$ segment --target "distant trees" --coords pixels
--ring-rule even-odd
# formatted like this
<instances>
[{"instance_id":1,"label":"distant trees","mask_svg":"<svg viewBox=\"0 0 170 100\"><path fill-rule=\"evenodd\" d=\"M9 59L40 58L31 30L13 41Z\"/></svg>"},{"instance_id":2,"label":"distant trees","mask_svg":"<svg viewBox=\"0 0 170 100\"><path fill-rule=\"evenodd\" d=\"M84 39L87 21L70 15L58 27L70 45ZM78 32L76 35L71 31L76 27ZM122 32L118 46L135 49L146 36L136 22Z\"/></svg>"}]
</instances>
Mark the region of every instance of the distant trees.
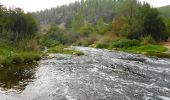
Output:
<instances>
[{"instance_id":1,"label":"distant trees","mask_svg":"<svg viewBox=\"0 0 170 100\"><path fill-rule=\"evenodd\" d=\"M75 32L79 32L81 27L84 25L85 21L83 16L79 13L77 13L73 18L71 22L71 27Z\"/></svg>"},{"instance_id":2,"label":"distant trees","mask_svg":"<svg viewBox=\"0 0 170 100\"><path fill-rule=\"evenodd\" d=\"M91 35L91 34L102 35L110 34L112 36L122 37L126 38L135 39L141 39L144 37L152 37L155 41L167 40L168 36L167 32L168 33L170 34L170 30L168 29L170 25L167 18L162 19L162 17L159 12L156 8L152 8L149 4L145 3L142 4L139 0L81 0L81 2L77 2L55 8L48 10L33 13L34 16L40 24L59 24L64 23L66 24L66 28L70 31L70 30L74 33L79 33L78 35L84 36L87 37Z\"/></svg>"},{"instance_id":3,"label":"distant trees","mask_svg":"<svg viewBox=\"0 0 170 100\"><path fill-rule=\"evenodd\" d=\"M70 3L69 5L65 5L58 7L49 9L49 10L40 11L33 13L34 17L37 19L38 23L43 24L48 24L52 23L55 24L66 23L66 26L69 26L73 18L77 13L81 14L84 18L84 19L90 23L95 24L98 20L100 17L104 17L103 18L106 22L110 22L115 14L116 12L116 8L117 0L83 0L80 2Z\"/></svg>"},{"instance_id":4,"label":"distant trees","mask_svg":"<svg viewBox=\"0 0 170 100\"><path fill-rule=\"evenodd\" d=\"M138 39L144 36L148 36L151 35L154 39L158 41L161 40L167 40L167 34L165 25L160 15L160 14L156 8L152 8L148 3L141 4L136 0L122 0L122 2L120 3L118 16L114 18L112 25L112 31L113 31L119 36L123 36L134 39ZM123 5L125 6L122 6Z\"/></svg>"},{"instance_id":5,"label":"distant trees","mask_svg":"<svg viewBox=\"0 0 170 100\"><path fill-rule=\"evenodd\" d=\"M166 5L168 6L165 6L158 8L159 11L162 15L170 18L170 5Z\"/></svg>"},{"instance_id":6,"label":"distant trees","mask_svg":"<svg viewBox=\"0 0 170 100\"><path fill-rule=\"evenodd\" d=\"M97 22L95 28L96 33L102 35L106 32L106 28L109 26L103 21L105 20L101 17L100 17Z\"/></svg>"}]
</instances>

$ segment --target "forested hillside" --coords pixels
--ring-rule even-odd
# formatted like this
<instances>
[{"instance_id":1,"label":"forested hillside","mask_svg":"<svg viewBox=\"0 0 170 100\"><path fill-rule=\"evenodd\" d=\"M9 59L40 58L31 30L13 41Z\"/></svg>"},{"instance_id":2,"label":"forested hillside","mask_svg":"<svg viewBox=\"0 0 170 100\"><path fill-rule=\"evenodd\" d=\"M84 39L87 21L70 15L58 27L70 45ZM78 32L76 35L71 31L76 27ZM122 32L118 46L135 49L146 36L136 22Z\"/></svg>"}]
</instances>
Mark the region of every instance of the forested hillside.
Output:
<instances>
[{"instance_id":1,"label":"forested hillside","mask_svg":"<svg viewBox=\"0 0 170 100\"><path fill-rule=\"evenodd\" d=\"M35 18L37 19L40 24L46 24L53 23L57 24L64 23L70 24L73 17L76 13L78 13L85 17L86 20L91 23L96 23L97 20L101 17L103 17L105 21L109 22L110 21L111 21L116 12L117 6L119 2L124 1L122 0L85 0L87 1L81 0L81 2L77 2L69 4L70 5L65 5L58 7L49 9L42 11L41 11L34 13Z\"/></svg>"},{"instance_id":2,"label":"forested hillside","mask_svg":"<svg viewBox=\"0 0 170 100\"><path fill-rule=\"evenodd\" d=\"M170 5L166 6L164 6L157 9L161 12L160 13L166 16L170 17Z\"/></svg>"},{"instance_id":3,"label":"forested hillside","mask_svg":"<svg viewBox=\"0 0 170 100\"><path fill-rule=\"evenodd\" d=\"M74 45L89 46L101 48L107 48L111 49L116 48L122 49L127 51L138 52L151 52L147 49L158 50L159 46L152 47L153 44L159 44L160 41L167 41L170 34L170 19L166 16L162 15L157 8L153 8L147 3L142 3L138 0L81 0L81 2L77 2L66 5L37 12L33 13L33 14L39 25L43 26L43 33L47 33L40 38L40 44L44 46L51 47L61 44L64 45ZM131 50L137 48L130 48L136 46L142 46L142 51L138 50ZM128 50L129 46L130 50Z\"/></svg>"}]
</instances>

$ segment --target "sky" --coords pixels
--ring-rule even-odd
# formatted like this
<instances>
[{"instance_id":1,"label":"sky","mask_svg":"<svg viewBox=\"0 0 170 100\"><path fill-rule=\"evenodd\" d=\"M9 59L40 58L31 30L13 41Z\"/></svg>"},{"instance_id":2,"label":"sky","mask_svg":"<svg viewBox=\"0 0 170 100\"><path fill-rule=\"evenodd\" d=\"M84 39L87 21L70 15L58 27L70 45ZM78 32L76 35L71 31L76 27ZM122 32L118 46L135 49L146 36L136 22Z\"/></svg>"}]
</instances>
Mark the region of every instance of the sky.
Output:
<instances>
[{"instance_id":1,"label":"sky","mask_svg":"<svg viewBox=\"0 0 170 100\"><path fill-rule=\"evenodd\" d=\"M47 9L52 7L56 7L64 4L69 4L70 2L81 1L79 0L0 0L0 4L2 4L6 6L7 7L17 7L21 8L25 11L27 12L31 12ZM149 3L154 7L159 7L167 5L170 5L170 0L139 0L143 2L144 1L148 2Z\"/></svg>"}]
</instances>

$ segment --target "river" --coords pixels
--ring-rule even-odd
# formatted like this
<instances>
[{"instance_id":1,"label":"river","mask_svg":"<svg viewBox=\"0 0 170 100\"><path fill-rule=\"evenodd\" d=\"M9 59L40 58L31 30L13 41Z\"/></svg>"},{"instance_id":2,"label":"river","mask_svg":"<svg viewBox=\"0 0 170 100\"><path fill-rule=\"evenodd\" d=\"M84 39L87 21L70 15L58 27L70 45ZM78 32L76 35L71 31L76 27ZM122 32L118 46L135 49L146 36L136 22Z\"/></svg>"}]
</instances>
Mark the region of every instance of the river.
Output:
<instances>
[{"instance_id":1,"label":"river","mask_svg":"<svg viewBox=\"0 0 170 100\"><path fill-rule=\"evenodd\" d=\"M146 56L114 51L105 50L101 49L97 49L86 47L73 47L74 49L79 50L86 54L82 56L77 56L61 54L50 54L48 58L44 58L36 64L32 65L28 65L28 67L21 68L23 67L16 68L12 67L6 68L0 67L0 100L170 100L170 59L164 59L153 57L146 57Z\"/></svg>"}]
</instances>

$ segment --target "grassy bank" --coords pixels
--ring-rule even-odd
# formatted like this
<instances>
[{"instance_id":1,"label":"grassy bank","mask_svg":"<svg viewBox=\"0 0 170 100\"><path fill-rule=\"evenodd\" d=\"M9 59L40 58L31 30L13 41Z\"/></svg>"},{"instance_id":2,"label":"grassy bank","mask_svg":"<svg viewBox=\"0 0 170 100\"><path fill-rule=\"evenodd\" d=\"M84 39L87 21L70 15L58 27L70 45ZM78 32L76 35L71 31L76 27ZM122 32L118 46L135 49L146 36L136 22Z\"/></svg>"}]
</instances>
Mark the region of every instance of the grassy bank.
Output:
<instances>
[{"instance_id":1,"label":"grassy bank","mask_svg":"<svg viewBox=\"0 0 170 100\"><path fill-rule=\"evenodd\" d=\"M80 56L85 54L84 53L79 51L74 50L64 49L68 46L59 45L57 46L56 46L52 48L51 47L48 51L48 53L57 53L68 54Z\"/></svg>"},{"instance_id":2,"label":"grassy bank","mask_svg":"<svg viewBox=\"0 0 170 100\"><path fill-rule=\"evenodd\" d=\"M162 58L170 58L170 54L164 53L164 51L165 53L168 49L160 45L156 45L148 44L148 45L134 46L135 47L121 48L117 50L133 53L142 54L150 56L156 56Z\"/></svg>"},{"instance_id":3,"label":"grassy bank","mask_svg":"<svg viewBox=\"0 0 170 100\"><path fill-rule=\"evenodd\" d=\"M136 40L123 39L119 39L117 40L112 40L111 42L103 43L105 42L101 43L96 43L94 47L97 48L103 48L112 50L112 49L120 51L128 52L131 53L142 54L150 56L156 56L162 58L170 58L170 54L166 53L165 53L168 49L165 47L161 45L157 44L148 44L150 43L144 44L140 41Z\"/></svg>"},{"instance_id":4,"label":"grassy bank","mask_svg":"<svg viewBox=\"0 0 170 100\"><path fill-rule=\"evenodd\" d=\"M15 48L5 47L0 47L0 65L4 65L5 66L14 64L12 65L25 64L31 63L35 61L40 60L41 56L41 53L40 52L28 51L16 50Z\"/></svg>"}]
</instances>

